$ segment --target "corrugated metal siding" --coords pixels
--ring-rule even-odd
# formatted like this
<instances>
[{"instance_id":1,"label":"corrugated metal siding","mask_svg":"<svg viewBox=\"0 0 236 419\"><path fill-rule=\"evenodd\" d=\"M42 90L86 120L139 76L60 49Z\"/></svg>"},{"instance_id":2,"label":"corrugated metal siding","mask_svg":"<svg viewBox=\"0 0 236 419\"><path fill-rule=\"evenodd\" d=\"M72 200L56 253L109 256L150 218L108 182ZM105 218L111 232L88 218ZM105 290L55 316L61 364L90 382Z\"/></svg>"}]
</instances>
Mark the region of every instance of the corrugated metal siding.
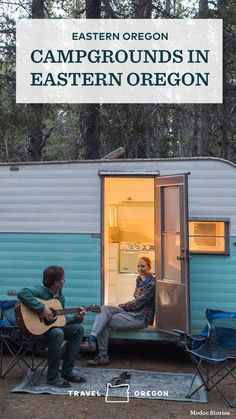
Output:
<instances>
[{"instance_id":1,"label":"corrugated metal siding","mask_svg":"<svg viewBox=\"0 0 236 419\"><path fill-rule=\"evenodd\" d=\"M236 237L232 237L230 243L230 256L216 255L192 255L190 265L190 287L191 315L192 333L198 333L206 323L204 312L206 307L221 309L231 311L236 311L236 246L232 243L236 243Z\"/></svg>"},{"instance_id":2,"label":"corrugated metal siding","mask_svg":"<svg viewBox=\"0 0 236 419\"><path fill-rule=\"evenodd\" d=\"M6 291L13 289L17 291L25 286L32 286L40 284L43 270L47 265L55 264L64 266L66 274L66 284L64 290L68 307L84 304L100 304L100 240L84 234L26 234L0 233L0 299L9 299ZM232 244L236 242L236 237L232 237L230 245L231 256L205 255L192 255L190 266L191 316L192 332L197 333L205 325L204 308L210 307L236 311L235 297L236 293L236 247ZM113 337L140 339L156 339L163 340L174 339L170 336L160 335L155 332L143 332L113 333ZM86 333L90 330L94 315L88 313L84 323Z\"/></svg>"},{"instance_id":3,"label":"corrugated metal siding","mask_svg":"<svg viewBox=\"0 0 236 419\"><path fill-rule=\"evenodd\" d=\"M44 165L20 166L19 172L12 172L6 167L0 167L0 192L1 196L0 209L0 231L19 232L55 232L88 233L100 231L100 199L99 180L96 168L95 171L91 165L68 165Z\"/></svg>"},{"instance_id":4,"label":"corrugated metal siding","mask_svg":"<svg viewBox=\"0 0 236 419\"><path fill-rule=\"evenodd\" d=\"M47 164L19 165L19 171L10 171L8 165L0 166L0 232L35 232L100 233L100 179L98 175L99 170L120 171L144 171L159 170L161 175L176 174L190 171L189 182L189 208L190 216L229 217L231 221L231 235L236 235L236 195L235 191L236 179L236 168L223 161L217 160L195 160L119 161L84 162L61 164Z\"/></svg>"},{"instance_id":5,"label":"corrugated metal siding","mask_svg":"<svg viewBox=\"0 0 236 419\"><path fill-rule=\"evenodd\" d=\"M92 238L90 235L66 234L14 234L0 233L0 299L10 299L7 295L7 291L13 289L17 291L23 287L31 287L41 283L42 276L42 272L48 265L60 265L65 269L66 281L64 292L66 299L66 305L75 307L81 305L100 304L100 240ZM90 327L95 314L88 313L84 322L86 328Z\"/></svg>"}]
</instances>

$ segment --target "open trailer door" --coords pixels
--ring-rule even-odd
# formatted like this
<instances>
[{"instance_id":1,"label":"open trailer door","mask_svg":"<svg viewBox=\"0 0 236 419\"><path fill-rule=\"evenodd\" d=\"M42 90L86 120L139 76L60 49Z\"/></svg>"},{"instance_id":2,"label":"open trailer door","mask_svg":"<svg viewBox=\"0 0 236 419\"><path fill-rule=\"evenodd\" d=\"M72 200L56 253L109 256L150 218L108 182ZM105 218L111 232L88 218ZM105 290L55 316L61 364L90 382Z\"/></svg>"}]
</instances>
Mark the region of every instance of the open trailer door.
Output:
<instances>
[{"instance_id":1,"label":"open trailer door","mask_svg":"<svg viewBox=\"0 0 236 419\"><path fill-rule=\"evenodd\" d=\"M157 288L157 328L171 333L175 329L180 329L189 332L189 280L188 276L189 272L188 265L189 260L188 241L188 215L187 174L177 175L155 178L156 227L156 266Z\"/></svg>"}]
</instances>

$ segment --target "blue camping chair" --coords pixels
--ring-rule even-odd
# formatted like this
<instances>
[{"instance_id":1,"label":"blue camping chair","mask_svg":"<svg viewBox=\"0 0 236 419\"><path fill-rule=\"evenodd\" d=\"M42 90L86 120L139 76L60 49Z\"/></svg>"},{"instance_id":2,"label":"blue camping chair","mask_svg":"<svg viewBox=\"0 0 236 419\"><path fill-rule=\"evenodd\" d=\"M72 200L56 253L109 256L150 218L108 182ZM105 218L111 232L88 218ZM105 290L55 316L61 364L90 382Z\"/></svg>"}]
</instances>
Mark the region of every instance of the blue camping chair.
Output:
<instances>
[{"instance_id":1,"label":"blue camping chair","mask_svg":"<svg viewBox=\"0 0 236 419\"><path fill-rule=\"evenodd\" d=\"M207 324L202 331L199 336L192 337L183 332L176 330L180 337L186 351L189 355L196 369L189 391L186 397L191 398L204 385L207 391L216 388L232 408L236 406L236 395L232 401L226 396L225 392L226 388L224 388L218 384L229 375L236 382L236 374L233 372L236 368L236 312L228 312L207 308L205 312ZM202 379L202 384L194 389L194 383L198 373ZM211 372L209 368L210 364L214 364L218 368Z\"/></svg>"},{"instance_id":2,"label":"blue camping chair","mask_svg":"<svg viewBox=\"0 0 236 419\"><path fill-rule=\"evenodd\" d=\"M35 354L39 341L36 337L27 337L22 334L16 324L15 315L15 306L20 302L17 300L0 300L0 378L4 378L17 364L25 374L25 368L30 369L30 371L34 371L38 370L40 366L44 365L44 366L39 375L31 384L36 384L36 382L43 372L47 365L46 355L36 366L35 361ZM3 371L3 356L4 348L11 357L10 361ZM24 357L29 354L31 354L30 362Z\"/></svg>"}]
</instances>

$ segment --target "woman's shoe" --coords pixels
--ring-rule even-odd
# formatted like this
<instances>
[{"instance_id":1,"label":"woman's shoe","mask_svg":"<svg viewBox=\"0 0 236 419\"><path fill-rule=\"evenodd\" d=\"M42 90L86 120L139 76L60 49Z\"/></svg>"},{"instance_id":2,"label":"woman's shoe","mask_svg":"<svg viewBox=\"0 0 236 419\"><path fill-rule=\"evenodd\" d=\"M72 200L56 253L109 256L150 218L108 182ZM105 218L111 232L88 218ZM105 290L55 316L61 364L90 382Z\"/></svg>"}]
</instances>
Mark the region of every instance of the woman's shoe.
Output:
<instances>
[{"instance_id":1,"label":"woman's shoe","mask_svg":"<svg viewBox=\"0 0 236 419\"><path fill-rule=\"evenodd\" d=\"M83 352L96 352L97 350L97 346L96 341L94 342L89 342L87 338L86 341L80 345L80 350Z\"/></svg>"}]
</instances>

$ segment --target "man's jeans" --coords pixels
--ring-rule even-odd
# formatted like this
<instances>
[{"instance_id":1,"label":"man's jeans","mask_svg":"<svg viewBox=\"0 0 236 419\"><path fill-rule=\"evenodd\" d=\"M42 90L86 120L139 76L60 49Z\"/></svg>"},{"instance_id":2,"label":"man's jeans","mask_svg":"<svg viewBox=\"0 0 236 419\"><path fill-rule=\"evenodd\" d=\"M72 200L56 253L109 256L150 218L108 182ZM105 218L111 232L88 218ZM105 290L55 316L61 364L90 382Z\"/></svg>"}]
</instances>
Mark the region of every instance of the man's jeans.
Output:
<instances>
[{"instance_id":1,"label":"man's jeans","mask_svg":"<svg viewBox=\"0 0 236 419\"><path fill-rule=\"evenodd\" d=\"M45 343L48 347L48 362L47 379L50 380L55 378L59 376L59 372L61 352L61 346L63 341L67 339L67 344L63 362L62 367L62 376L69 376L74 366L76 360L78 356L81 342L83 337L84 329L82 325L74 323L76 324L68 324L61 328L56 327L51 329L45 333L44 338Z\"/></svg>"},{"instance_id":2,"label":"man's jeans","mask_svg":"<svg viewBox=\"0 0 236 419\"><path fill-rule=\"evenodd\" d=\"M120 330L125 331L133 331L147 327L146 326L144 320L139 318L135 316L135 313L132 314L119 307L103 305L101 311L96 317L92 327L91 334L92 335L96 336L99 350L99 354L107 354L109 337L109 331L110 329L118 331Z\"/></svg>"}]
</instances>

